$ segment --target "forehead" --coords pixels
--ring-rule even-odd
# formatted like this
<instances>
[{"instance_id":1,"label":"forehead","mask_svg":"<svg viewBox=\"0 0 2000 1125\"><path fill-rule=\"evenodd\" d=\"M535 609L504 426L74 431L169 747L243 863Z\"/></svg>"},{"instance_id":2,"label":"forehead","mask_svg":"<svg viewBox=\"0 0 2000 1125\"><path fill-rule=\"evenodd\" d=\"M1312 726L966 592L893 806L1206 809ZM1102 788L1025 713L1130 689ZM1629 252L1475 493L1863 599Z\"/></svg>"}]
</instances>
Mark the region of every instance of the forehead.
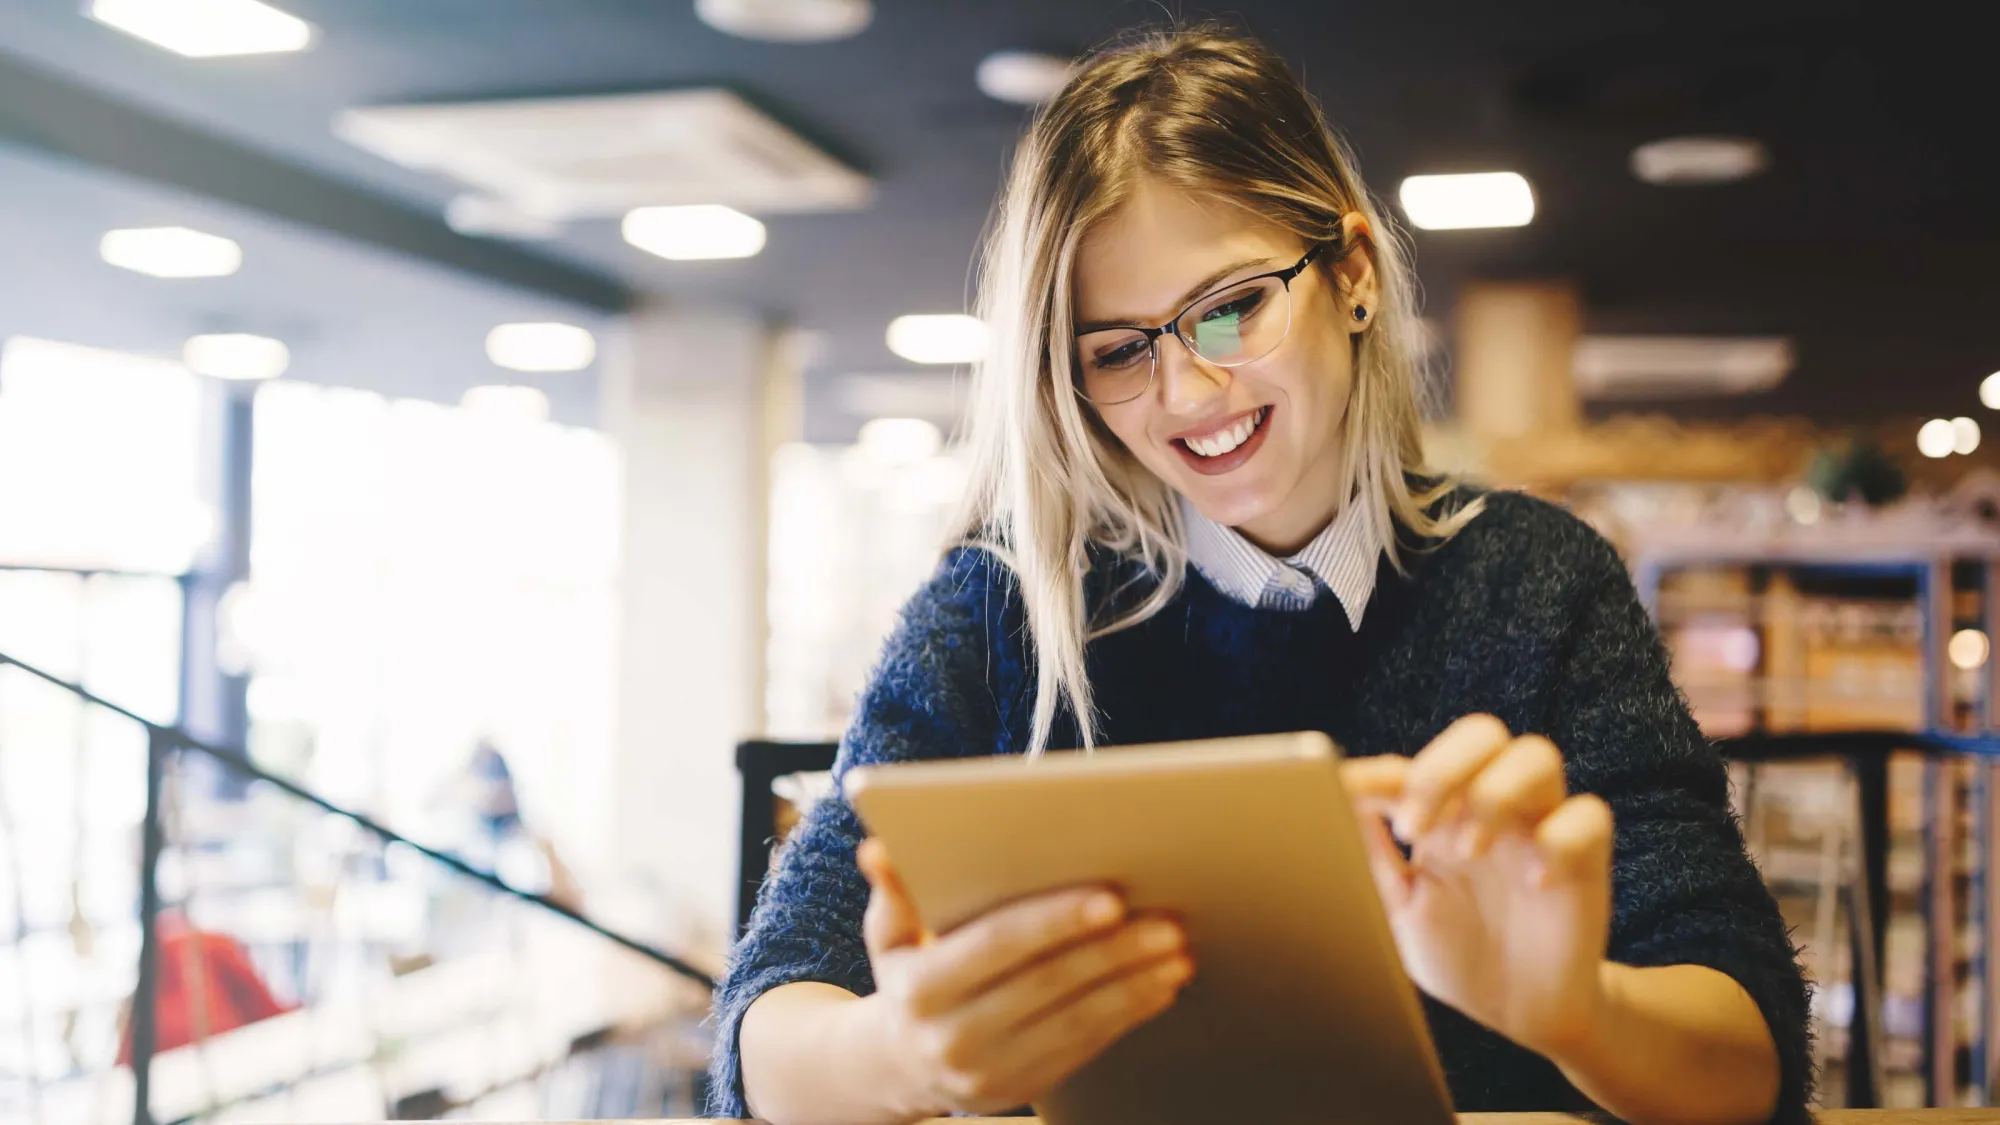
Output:
<instances>
[{"instance_id":1,"label":"forehead","mask_svg":"<svg viewBox=\"0 0 2000 1125\"><path fill-rule=\"evenodd\" d=\"M1189 286L1234 263L1270 258L1280 269L1298 255L1299 240L1283 228L1258 218L1245 208L1212 196L1197 195L1151 180L1142 180L1115 210L1092 225L1079 245L1073 276L1073 316L1077 321L1162 320L1175 314Z\"/></svg>"}]
</instances>

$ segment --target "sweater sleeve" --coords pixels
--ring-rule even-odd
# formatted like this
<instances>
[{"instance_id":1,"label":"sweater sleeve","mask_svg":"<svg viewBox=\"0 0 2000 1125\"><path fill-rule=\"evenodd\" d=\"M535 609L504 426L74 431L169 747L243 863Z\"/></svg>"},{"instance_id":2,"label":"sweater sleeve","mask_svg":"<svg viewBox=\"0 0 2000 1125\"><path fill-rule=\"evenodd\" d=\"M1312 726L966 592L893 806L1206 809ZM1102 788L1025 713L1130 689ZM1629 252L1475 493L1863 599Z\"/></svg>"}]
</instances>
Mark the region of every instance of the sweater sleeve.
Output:
<instances>
[{"instance_id":1,"label":"sweater sleeve","mask_svg":"<svg viewBox=\"0 0 2000 1125\"><path fill-rule=\"evenodd\" d=\"M1554 691L1549 735L1565 752L1571 790L1593 792L1609 802L1615 817L1611 959L1636 966L1695 964L1717 969L1739 982L1759 1007L1774 1038L1783 1070L1775 1123L1805 1122L1812 1084L1806 985L1786 925L1747 852L1728 800L1727 776L1722 761L1698 728L1670 675L1667 654L1620 561L1607 543L1592 537L1587 587Z\"/></svg>"},{"instance_id":2,"label":"sweater sleeve","mask_svg":"<svg viewBox=\"0 0 2000 1125\"><path fill-rule=\"evenodd\" d=\"M869 890L855 863L855 850L865 832L855 812L839 794L838 783L854 765L929 758L987 755L1019 751L1011 734L1015 684L1020 684L1019 613L1007 568L983 550L962 549L952 552L906 606L862 695L836 758L834 794L817 803L794 831L761 892L746 933L735 948L714 999L715 1046L710 1068L709 1113L721 1117L746 1117L737 1037L744 1013L761 994L780 985L808 981L830 984L862 996L875 989L861 930Z\"/></svg>"}]
</instances>

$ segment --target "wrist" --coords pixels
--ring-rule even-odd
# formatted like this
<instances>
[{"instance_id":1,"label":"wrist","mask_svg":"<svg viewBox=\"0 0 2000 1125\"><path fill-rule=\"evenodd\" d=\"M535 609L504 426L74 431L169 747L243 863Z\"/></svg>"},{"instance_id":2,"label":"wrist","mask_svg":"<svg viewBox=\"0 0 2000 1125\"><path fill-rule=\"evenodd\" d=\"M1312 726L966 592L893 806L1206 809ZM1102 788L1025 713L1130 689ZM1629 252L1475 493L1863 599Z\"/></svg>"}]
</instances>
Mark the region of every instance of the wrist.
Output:
<instances>
[{"instance_id":1,"label":"wrist","mask_svg":"<svg viewBox=\"0 0 2000 1125\"><path fill-rule=\"evenodd\" d=\"M844 1041L855 1045L865 1060L860 1072L886 1120L899 1122L912 1122L945 1115L945 1107L930 1096L930 1083L910 1064L916 1053L908 1049L898 1031L891 1006L878 991L847 1006L842 1025L833 1029L836 1042Z\"/></svg>"},{"instance_id":2,"label":"wrist","mask_svg":"<svg viewBox=\"0 0 2000 1125\"><path fill-rule=\"evenodd\" d=\"M1541 1044L1532 1045L1534 1049L1554 1063L1576 1084L1586 1084L1584 1079L1598 1069L1598 1061L1607 1046L1617 1040L1614 1029L1624 975L1631 971L1629 967L1603 959L1590 977L1587 993L1580 1001L1576 1016L1551 1032Z\"/></svg>"}]
</instances>

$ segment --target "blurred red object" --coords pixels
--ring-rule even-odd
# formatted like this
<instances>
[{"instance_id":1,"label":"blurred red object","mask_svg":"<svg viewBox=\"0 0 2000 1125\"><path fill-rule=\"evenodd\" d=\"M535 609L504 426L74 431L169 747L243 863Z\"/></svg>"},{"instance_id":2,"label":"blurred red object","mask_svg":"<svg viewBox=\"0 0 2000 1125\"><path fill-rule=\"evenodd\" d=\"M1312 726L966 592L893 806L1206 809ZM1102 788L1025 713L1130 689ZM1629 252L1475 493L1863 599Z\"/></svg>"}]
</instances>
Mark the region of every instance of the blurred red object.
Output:
<instances>
[{"instance_id":1,"label":"blurred red object","mask_svg":"<svg viewBox=\"0 0 2000 1125\"><path fill-rule=\"evenodd\" d=\"M155 1049L162 1052L293 1010L276 999L257 973L241 943L226 935L199 931L178 914L163 914L159 920L159 950ZM131 1065L131 1033L128 1025L120 1049L117 1065Z\"/></svg>"}]
</instances>

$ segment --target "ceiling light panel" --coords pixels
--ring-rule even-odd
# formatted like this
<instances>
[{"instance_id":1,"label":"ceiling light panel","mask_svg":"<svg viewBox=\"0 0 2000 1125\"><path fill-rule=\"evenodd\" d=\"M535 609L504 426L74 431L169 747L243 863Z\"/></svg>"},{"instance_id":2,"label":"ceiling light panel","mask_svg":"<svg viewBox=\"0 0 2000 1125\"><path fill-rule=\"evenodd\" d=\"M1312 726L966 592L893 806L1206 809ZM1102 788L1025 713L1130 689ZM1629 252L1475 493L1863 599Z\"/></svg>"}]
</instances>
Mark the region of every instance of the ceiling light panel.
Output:
<instances>
[{"instance_id":1,"label":"ceiling light panel","mask_svg":"<svg viewBox=\"0 0 2000 1125\"><path fill-rule=\"evenodd\" d=\"M975 72L976 84L982 92L998 101L1022 105L1035 105L1047 100L1060 91L1075 71L1075 64L1068 58L1038 52L1010 50L995 52L982 59Z\"/></svg>"},{"instance_id":2,"label":"ceiling light panel","mask_svg":"<svg viewBox=\"0 0 2000 1125\"><path fill-rule=\"evenodd\" d=\"M251 334L225 333L198 335L186 341L183 351L183 363L195 373L225 380L250 381L277 378L289 368L290 354L287 346L279 340Z\"/></svg>"},{"instance_id":3,"label":"ceiling light panel","mask_svg":"<svg viewBox=\"0 0 2000 1125\"><path fill-rule=\"evenodd\" d=\"M668 260L683 261L738 259L757 255L766 243L766 229L760 221L726 206L709 204L703 205L646 207L629 212L621 224L622 235L630 245Z\"/></svg>"},{"instance_id":4,"label":"ceiling light panel","mask_svg":"<svg viewBox=\"0 0 2000 1125\"><path fill-rule=\"evenodd\" d=\"M544 241L561 236L565 226L560 222L525 212L504 201L473 193L465 193L456 197L447 204L444 217L448 226L458 233L478 237L501 238L519 241Z\"/></svg>"},{"instance_id":5,"label":"ceiling light panel","mask_svg":"<svg viewBox=\"0 0 2000 1125\"><path fill-rule=\"evenodd\" d=\"M903 315L892 321L886 333L886 342L891 351L910 362L922 364L954 364L975 362L984 356L988 342L987 328L979 318L963 314Z\"/></svg>"},{"instance_id":6,"label":"ceiling light panel","mask_svg":"<svg viewBox=\"0 0 2000 1125\"><path fill-rule=\"evenodd\" d=\"M233 274L240 269L243 258L240 246L232 240L183 227L121 229L108 232L100 240L100 253L103 260L111 265L160 278L177 279L222 277Z\"/></svg>"},{"instance_id":7,"label":"ceiling light panel","mask_svg":"<svg viewBox=\"0 0 2000 1125\"><path fill-rule=\"evenodd\" d=\"M554 224L574 219L618 217L642 206L716 203L755 213L844 211L865 207L872 195L871 181L728 90L699 89L639 94L364 108L346 111L337 118L334 131L346 141L402 166L448 178L531 219Z\"/></svg>"},{"instance_id":8,"label":"ceiling light panel","mask_svg":"<svg viewBox=\"0 0 2000 1125\"><path fill-rule=\"evenodd\" d=\"M1640 146L1631 153L1630 164L1633 174L1642 181L1662 186L1715 184L1745 179L1763 171L1769 166L1769 155L1762 144L1750 138L1690 136L1664 139Z\"/></svg>"},{"instance_id":9,"label":"ceiling light panel","mask_svg":"<svg viewBox=\"0 0 2000 1125\"><path fill-rule=\"evenodd\" d=\"M793 43L825 42L850 37L868 27L873 15L871 0L694 0L698 18L719 31L756 40Z\"/></svg>"},{"instance_id":10,"label":"ceiling light panel","mask_svg":"<svg viewBox=\"0 0 2000 1125\"><path fill-rule=\"evenodd\" d=\"M864 454L885 465L909 465L936 455L943 446L942 433L936 424L924 419L907 417L879 417L862 424L857 443Z\"/></svg>"},{"instance_id":11,"label":"ceiling light panel","mask_svg":"<svg viewBox=\"0 0 2000 1125\"><path fill-rule=\"evenodd\" d=\"M525 372L572 372L589 367L596 357L596 342L591 332L577 326L556 322L509 323L494 328L486 339L486 351L489 359L498 366L511 370Z\"/></svg>"},{"instance_id":12,"label":"ceiling light panel","mask_svg":"<svg viewBox=\"0 0 2000 1125\"><path fill-rule=\"evenodd\" d=\"M1527 225L1535 216L1535 198L1527 179L1514 172L1411 176L1402 181L1398 197L1411 222L1421 229L1432 230L1517 227Z\"/></svg>"},{"instance_id":13,"label":"ceiling light panel","mask_svg":"<svg viewBox=\"0 0 2000 1125\"><path fill-rule=\"evenodd\" d=\"M460 402L463 408L480 416L516 422L538 423L546 421L550 416L550 402L547 395L537 388L513 385L483 385L473 387L464 392Z\"/></svg>"},{"instance_id":14,"label":"ceiling light panel","mask_svg":"<svg viewBox=\"0 0 2000 1125\"><path fill-rule=\"evenodd\" d=\"M188 58L206 58L301 51L311 44L314 31L309 23L259 0L92 0L87 12L94 20Z\"/></svg>"}]
</instances>

